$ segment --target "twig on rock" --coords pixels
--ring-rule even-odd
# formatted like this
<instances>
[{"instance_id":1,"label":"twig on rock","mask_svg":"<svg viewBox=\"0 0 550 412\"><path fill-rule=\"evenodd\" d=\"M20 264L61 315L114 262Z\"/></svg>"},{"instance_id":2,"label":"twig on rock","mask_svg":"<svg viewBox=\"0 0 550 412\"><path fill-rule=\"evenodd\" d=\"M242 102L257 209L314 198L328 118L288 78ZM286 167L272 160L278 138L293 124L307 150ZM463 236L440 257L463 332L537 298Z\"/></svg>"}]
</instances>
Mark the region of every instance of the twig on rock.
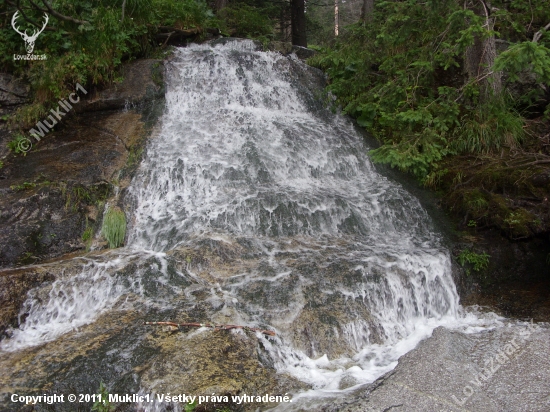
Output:
<instances>
[{"instance_id":1,"label":"twig on rock","mask_svg":"<svg viewBox=\"0 0 550 412\"><path fill-rule=\"evenodd\" d=\"M179 323L167 321L160 321L158 322L144 322L145 326L146 325L169 326L178 328L183 327L205 327L210 328L216 330L223 330L238 329L249 330L255 332L259 332L263 334L271 336L275 336L277 334L273 331L269 330L264 330L256 328L246 326L234 325L217 325L210 323L194 323L196 322L188 323Z\"/></svg>"}]
</instances>

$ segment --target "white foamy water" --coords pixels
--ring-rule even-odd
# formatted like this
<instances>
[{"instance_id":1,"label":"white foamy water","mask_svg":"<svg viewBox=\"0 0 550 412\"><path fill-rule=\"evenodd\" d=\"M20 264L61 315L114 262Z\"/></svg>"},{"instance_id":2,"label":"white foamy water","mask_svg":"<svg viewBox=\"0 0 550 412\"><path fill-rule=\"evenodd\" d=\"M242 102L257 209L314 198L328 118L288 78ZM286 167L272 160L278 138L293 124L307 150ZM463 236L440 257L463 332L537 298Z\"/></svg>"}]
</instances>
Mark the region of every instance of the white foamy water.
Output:
<instances>
[{"instance_id":1,"label":"white foamy water","mask_svg":"<svg viewBox=\"0 0 550 412\"><path fill-rule=\"evenodd\" d=\"M144 307L177 308L196 303L190 289L205 289L209 317L228 319L235 323L277 330L277 338L258 337L276 369L294 376L314 388L296 397L304 405L319 396L334 396L371 381L395 366L397 359L442 324L454 328L485 327L488 323L461 311L452 277L450 256L420 203L399 185L378 174L367 157L368 147L348 120L322 107L320 90L305 85L304 78L315 79L310 69L294 58L254 51L253 42L245 41L214 47L202 45L177 50L167 65L166 109L158 136L148 144L147 155L129 190L135 204L126 248L111 260L84 263L80 274L60 278L48 288L34 290L25 304L26 321L0 346L4 350L16 350L56 338L70 330L92 322L101 314L114 309L129 294L138 296ZM182 249L208 252L222 261L209 269L208 279L200 278L200 269L189 261L185 270L171 270L169 252ZM124 270L131 263L141 270Z\"/></svg>"},{"instance_id":2,"label":"white foamy water","mask_svg":"<svg viewBox=\"0 0 550 412\"><path fill-rule=\"evenodd\" d=\"M123 253L113 253L105 255L102 259L77 258L71 267L58 274L57 279L50 284L29 291L27 299L24 303L20 313L20 327L11 331L11 338L0 341L0 350L14 351L49 342L66 333L93 322L99 315L111 309L116 305L124 305L120 298L129 292L143 294L142 278L144 267L136 267L134 279L123 275L130 265L154 259L159 262L163 262L164 254L144 251L140 253L129 253L123 250ZM160 263L158 270L159 274L159 282L163 282L166 272L165 264Z\"/></svg>"}]
</instances>

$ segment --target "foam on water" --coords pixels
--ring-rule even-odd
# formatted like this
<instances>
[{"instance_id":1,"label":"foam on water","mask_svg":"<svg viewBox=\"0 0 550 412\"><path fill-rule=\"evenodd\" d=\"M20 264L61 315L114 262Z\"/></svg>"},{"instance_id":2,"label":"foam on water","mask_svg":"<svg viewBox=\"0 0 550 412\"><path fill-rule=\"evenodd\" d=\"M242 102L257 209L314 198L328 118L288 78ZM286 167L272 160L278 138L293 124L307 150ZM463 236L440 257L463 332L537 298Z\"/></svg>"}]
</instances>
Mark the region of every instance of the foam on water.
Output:
<instances>
[{"instance_id":1,"label":"foam on water","mask_svg":"<svg viewBox=\"0 0 550 412\"><path fill-rule=\"evenodd\" d=\"M142 251L138 254L125 252L106 255L104 260L83 258L77 258L69 269L64 270L51 284L30 290L20 312L19 319L20 324L19 328L11 330L11 337L0 342L0 350L14 351L49 342L68 332L75 330L94 321L101 314L111 309L116 305L124 306L120 298L129 292L144 295L142 280L143 268L137 268L134 279L121 275L132 262L146 262L151 259L160 262L158 282L162 282L166 267L163 253Z\"/></svg>"},{"instance_id":2,"label":"foam on water","mask_svg":"<svg viewBox=\"0 0 550 412\"><path fill-rule=\"evenodd\" d=\"M132 246L165 251L181 245L194 245L197 238L223 238L229 244L237 238L254 238L249 247L265 255L272 272L250 271L225 279L220 286L229 301L239 302L238 320L254 324L268 324L279 332L275 342L262 338L278 369L289 373L323 391L339 391L341 379L351 376L357 384L371 381L393 367L397 359L429 334L436 326L475 323L475 317L466 319L459 314L458 296L451 276L450 258L419 202L397 185L377 173L366 156L367 147L348 121L312 104L312 95L297 80L300 64L274 53L256 53L250 43L247 48L195 46L179 50L169 66L168 108L163 124L162 137L151 143L141 171L132 187L137 200L136 221L130 236ZM292 328L306 305L305 291L309 285L327 280L324 273L302 273L291 267L281 255L296 254L305 262L321 262L321 268L337 262L352 263L362 282L349 284L328 281L323 295L337 295L350 304L353 320L344 323L334 334L357 353L353 356L329 360L326 355L296 349L292 337ZM275 297L284 294L278 284L296 273L300 278L284 307L244 297L247 291L261 284L262 295ZM355 306L359 300L375 320L361 318Z\"/></svg>"},{"instance_id":3,"label":"foam on water","mask_svg":"<svg viewBox=\"0 0 550 412\"><path fill-rule=\"evenodd\" d=\"M87 261L76 275L63 276L47 288L32 290L23 310L26 320L0 345L1 350L15 350L52 340L71 330L94 321L103 312L122 309L116 305L129 294L138 295L147 304L168 308L182 306L181 295L193 300L187 288L206 288L212 316L220 314L236 323L268 327L277 331L276 339L258 336L277 370L291 374L315 388L296 397L307 404L314 398L348 391L373 380L395 366L397 360L440 325L455 328L486 327L479 317L462 313L452 278L450 255L419 202L400 186L377 173L367 157L368 147L347 119L324 108L315 89L305 84L317 75L296 59L257 51L250 40L218 46L199 45L177 50L167 65L166 109L158 137L149 143L147 154L129 190L135 205L126 247L105 261ZM190 264L185 272L169 271L166 253L181 247L198 250L205 247L237 249L245 257L226 259L227 271L211 269L213 281L202 280ZM308 330L310 315L324 331ZM120 275L129 264L143 268ZM156 288L171 288L171 293L156 292ZM310 334L302 340L300 327ZM332 338L320 341L327 334Z\"/></svg>"}]
</instances>

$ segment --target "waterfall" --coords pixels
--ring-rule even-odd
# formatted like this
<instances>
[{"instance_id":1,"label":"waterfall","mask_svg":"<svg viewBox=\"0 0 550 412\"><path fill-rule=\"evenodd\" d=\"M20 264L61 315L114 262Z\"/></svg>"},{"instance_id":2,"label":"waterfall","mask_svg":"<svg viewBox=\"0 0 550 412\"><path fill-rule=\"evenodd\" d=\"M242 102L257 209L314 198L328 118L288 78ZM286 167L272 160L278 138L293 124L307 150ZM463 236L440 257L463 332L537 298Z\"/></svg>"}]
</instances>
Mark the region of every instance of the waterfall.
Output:
<instances>
[{"instance_id":1,"label":"waterfall","mask_svg":"<svg viewBox=\"0 0 550 412\"><path fill-rule=\"evenodd\" d=\"M243 322L274 327L283 338L279 345L268 344L279 369L289 371L317 387L338 386L334 371L323 374L311 359L328 354L355 357L354 364L362 366L352 373L360 375L370 361L380 371L389 363L381 353L375 362L369 352L395 344L443 318L455 318L459 307L448 253L419 202L398 185L377 173L367 156L368 148L349 120L321 105L319 96L301 80L312 72L303 63L280 55L255 51L253 42L242 41L239 46L194 46L178 50L168 66L167 108L160 137L152 142L132 189L137 205L129 243L132 248L165 252L181 246L197 248L212 239L226 248L239 247L259 260L253 267L232 263L215 276L226 294L222 309ZM311 336L305 338L296 336L303 327ZM325 305L316 311L308 308Z\"/></svg>"},{"instance_id":2,"label":"waterfall","mask_svg":"<svg viewBox=\"0 0 550 412\"><path fill-rule=\"evenodd\" d=\"M276 330L276 338L258 337L275 370L290 374L320 393L332 393L370 382L394 366L399 356L411 349L437 326L460 324L460 306L452 278L450 254L420 203L397 183L379 174L368 159L368 145L347 118L331 111L317 81L321 75L292 56L257 51L252 40L215 45L195 45L177 50L167 63L166 109L157 136L149 142L147 153L128 191L133 207L126 247L104 254L101 261L90 258L81 265L78 273L69 273L29 296L24 309L26 319L0 347L7 352L58 339L70 330L92 323L104 312L130 310L144 314L195 307L200 299L204 315L213 322L243 324ZM199 298L194 291L205 291Z\"/></svg>"}]
</instances>

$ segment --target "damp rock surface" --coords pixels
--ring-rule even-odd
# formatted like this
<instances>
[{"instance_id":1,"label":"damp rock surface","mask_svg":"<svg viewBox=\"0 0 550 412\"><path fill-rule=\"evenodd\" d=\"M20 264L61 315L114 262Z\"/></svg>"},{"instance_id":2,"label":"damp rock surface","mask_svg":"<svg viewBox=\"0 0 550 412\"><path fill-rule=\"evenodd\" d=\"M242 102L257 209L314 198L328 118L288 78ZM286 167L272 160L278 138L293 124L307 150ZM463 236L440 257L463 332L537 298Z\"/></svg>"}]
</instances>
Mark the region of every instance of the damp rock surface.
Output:
<instances>
[{"instance_id":1,"label":"damp rock surface","mask_svg":"<svg viewBox=\"0 0 550 412\"><path fill-rule=\"evenodd\" d=\"M441 328L436 329L431 337L423 341L417 348L400 358L396 368L372 384L361 396L360 400L325 407L323 411L362 412L401 411L414 412L465 411L488 412L513 412L520 411L541 412L550 410L550 327L546 324L538 325L521 324L475 334L466 334Z\"/></svg>"},{"instance_id":2,"label":"damp rock surface","mask_svg":"<svg viewBox=\"0 0 550 412\"><path fill-rule=\"evenodd\" d=\"M0 172L0 268L35 263L87 248L81 236L88 229L97 232L101 223L101 215L106 200L112 196L116 186L123 187L128 184L132 171L136 168L141 157L150 128L162 107L163 87L163 65L156 60L135 61L124 69L124 81L101 91L89 91L87 97L80 93L82 100L74 106L74 110L61 120L54 130L42 137L39 143L33 140L32 150L24 155L8 155ZM5 130L0 128L0 132L6 133L1 140L9 141L9 136ZM11 100L0 100L0 106L10 104ZM22 86L17 84L16 93L23 93Z\"/></svg>"}]
</instances>

